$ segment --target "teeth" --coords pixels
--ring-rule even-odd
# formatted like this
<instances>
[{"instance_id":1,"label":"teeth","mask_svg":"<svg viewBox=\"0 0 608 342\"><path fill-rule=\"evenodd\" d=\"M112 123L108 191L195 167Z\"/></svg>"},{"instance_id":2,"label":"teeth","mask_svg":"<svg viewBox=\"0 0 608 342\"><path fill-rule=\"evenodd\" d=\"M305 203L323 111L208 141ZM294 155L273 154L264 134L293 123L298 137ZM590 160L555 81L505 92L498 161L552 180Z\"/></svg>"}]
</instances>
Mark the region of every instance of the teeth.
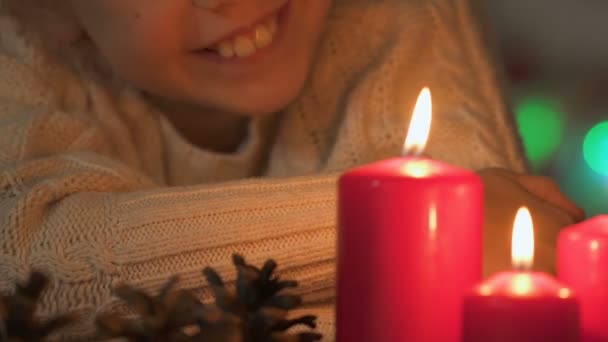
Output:
<instances>
[{"instance_id":1,"label":"teeth","mask_svg":"<svg viewBox=\"0 0 608 342\"><path fill-rule=\"evenodd\" d=\"M272 44L273 35L267 27L263 25L259 25L256 27L255 34L255 43L257 48L262 48L269 45L271 42Z\"/></svg>"},{"instance_id":2,"label":"teeth","mask_svg":"<svg viewBox=\"0 0 608 342\"><path fill-rule=\"evenodd\" d=\"M264 23L257 25L253 31L235 38L223 41L216 45L215 49L218 53L221 56L228 59L233 57L244 58L253 55L257 50L270 45L273 41L278 28L277 19L276 16Z\"/></svg>"},{"instance_id":3,"label":"teeth","mask_svg":"<svg viewBox=\"0 0 608 342\"><path fill-rule=\"evenodd\" d=\"M235 53L233 46L230 42L224 42L220 43L217 50L222 57L226 58L230 58L234 57Z\"/></svg>"},{"instance_id":4,"label":"teeth","mask_svg":"<svg viewBox=\"0 0 608 342\"><path fill-rule=\"evenodd\" d=\"M240 36L235 39L234 44L234 50L237 56L242 58L243 57L247 57L255 53L256 49L256 47L253 41L249 38L244 36Z\"/></svg>"},{"instance_id":5,"label":"teeth","mask_svg":"<svg viewBox=\"0 0 608 342\"><path fill-rule=\"evenodd\" d=\"M276 34L278 27L278 21L277 17L273 17L268 23L269 30L270 32L273 36Z\"/></svg>"}]
</instances>

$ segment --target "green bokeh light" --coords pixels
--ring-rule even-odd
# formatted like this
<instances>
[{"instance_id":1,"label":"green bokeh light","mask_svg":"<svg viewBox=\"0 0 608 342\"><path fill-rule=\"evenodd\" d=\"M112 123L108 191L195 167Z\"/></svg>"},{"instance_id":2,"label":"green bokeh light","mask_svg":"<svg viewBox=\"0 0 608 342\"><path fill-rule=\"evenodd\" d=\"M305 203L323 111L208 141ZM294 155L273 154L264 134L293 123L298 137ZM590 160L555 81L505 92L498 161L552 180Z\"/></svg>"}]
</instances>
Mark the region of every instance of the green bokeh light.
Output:
<instances>
[{"instance_id":1,"label":"green bokeh light","mask_svg":"<svg viewBox=\"0 0 608 342\"><path fill-rule=\"evenodd\" d=\"M516 108L516 116L519 129L527 155L535 169L539 169L554 153L560 145L564 134L564 121L566 117L559 101L548 97L534 96L530 96L519 102Z\"/></svg>"},{"instance_id":2,"label":"green bokeh light","mask_svg":"<svg viewBox=\"0 0 608 342\"><path fill-rule=\"evenodd\" d=\"M569 198L584 209L589 217L601 214L608 214L608 177L602 176L590 169L584 160L582 154L579 152L578 155L565 155L561 156L560 165L553 176L558 180L562 190ZM576 151L580 151L580 145L578 144Z\"/></svg>"},{"instance_id":3,"label":"green bokeh light","mask_svg":"<svg viewBox=\"0 0 608 342\"><path fill-rule=\"evenodd\" d=\"M583 147L583 153L586 161L590 168L601 175L608 176L608 121L597 124L585 136Z\"/></svg>"},{"instance_id":4,"label":"green bokeh light","mask_svg":"<svg viewBox=\"0 0 608 342\"><path fill-rule=\"evenodd\" d=\"M556 179L564 192L568 197L578 205L585 209L588 217L592 217L601 214L608 214L608 176L601 175L591 169L585 159L583 151L583 139L588 132L588 127L577 126L572 128L564 139L564 143L557 154L550 175Z\"/></svg>"}]
</instances>

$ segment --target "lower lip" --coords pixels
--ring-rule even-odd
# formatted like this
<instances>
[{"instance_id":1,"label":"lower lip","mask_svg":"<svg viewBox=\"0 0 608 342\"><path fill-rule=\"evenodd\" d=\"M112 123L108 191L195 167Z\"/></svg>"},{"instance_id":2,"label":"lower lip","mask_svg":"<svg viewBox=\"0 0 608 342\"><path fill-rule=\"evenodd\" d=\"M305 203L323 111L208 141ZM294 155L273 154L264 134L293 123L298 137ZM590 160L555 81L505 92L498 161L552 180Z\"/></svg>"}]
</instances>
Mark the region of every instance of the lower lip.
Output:
<instances>
[{"instance_id":1,"label":"lower lip","mask_svg":"<svg viewBox=\"0 0 608 342\"><path fill-rule=\"evenodd\" d=\"M291 0L288 0L278 12L277 25L277 30L271 44L263 48L256 50L256 52L250 56L246 57L239 57L227 58L220 56L217 52L207 51L198 51L194 52L197 58L204 58L204 59L214 63L229 64L233 65L240 64L250 64L271 54L281 42L287 30L288 19L291 11Z\"/></svg>"}]
</instances>

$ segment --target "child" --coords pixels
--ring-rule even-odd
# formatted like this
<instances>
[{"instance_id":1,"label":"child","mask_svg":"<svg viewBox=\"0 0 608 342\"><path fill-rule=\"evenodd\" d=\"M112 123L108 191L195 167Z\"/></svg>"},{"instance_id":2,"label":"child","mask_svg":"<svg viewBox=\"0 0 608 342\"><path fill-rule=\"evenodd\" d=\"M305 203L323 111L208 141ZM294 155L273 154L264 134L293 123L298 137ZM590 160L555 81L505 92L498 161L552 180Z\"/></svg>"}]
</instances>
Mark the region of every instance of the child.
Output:
<instances>
[{"instance_id":1,"label":"child","mask_svg":"<svg viewBox=\"0 0 608 342\"><path fill-rule=\"evenodd\" d=\"M557 230L583 216L547 179L517 174L527 169L514 126L502 97L495 67L475 14L480 12L471 1L377 0L65 0L2 0L0 68L2 201L0 206L2 255L0 289L6 290L36 267L53 275L53 283L42 303L41 314L77 310L89 320L98 312L118 308L111 289L123 281L153 292L173 274L181 275L181 284L208 299L209 289L201 286L200 268L209 264L224 274L231 271L230 255L236 251L258 264L270 256L278 260L283 277L299 279L306 300L321 317L321 330L332 339L331 306L334 299L336 179L347 168L399 154L414 102L424 84L432 90L435 109L431 137L426 152L435 158L479 171L487 187L486 270L491 271L507 264L512 223L517 206L528 204L536 218L540 267L551 267ZM92 332L90 321L71 330L76 337Z\"/></svg>"}]
</instances>

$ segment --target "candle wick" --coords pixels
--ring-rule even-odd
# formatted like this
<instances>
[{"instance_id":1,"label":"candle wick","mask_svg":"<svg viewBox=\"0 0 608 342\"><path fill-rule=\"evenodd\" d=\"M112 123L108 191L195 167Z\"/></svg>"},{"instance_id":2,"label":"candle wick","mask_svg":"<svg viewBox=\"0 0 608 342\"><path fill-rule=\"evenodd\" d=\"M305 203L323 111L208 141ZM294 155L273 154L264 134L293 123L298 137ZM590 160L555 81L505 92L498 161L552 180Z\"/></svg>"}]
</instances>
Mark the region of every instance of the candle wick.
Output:
<instances>
[{"instance_id":1,"label":"candle wick","mask_svg":"<svg viewBox=\"0 0 608 342\"><path fill-rule=\"evenodd\" d=\"M513 266L513 268L514 270L520 272L526 272L531 270L531 267L522 263L518 263Z\"/></svg>"},{"instance_id":2,"label":"candle wick","mask_svg":"<svg viewBox=\"0 0 608 342\"><path fill-rule=\"evenodd\" d=\"M403 148L402 151L401 156L404 157L417 157L421 156L423 152L423 148L419 147L421 146L415 146L408 148Z\"/></svg>"}]
</instances>

